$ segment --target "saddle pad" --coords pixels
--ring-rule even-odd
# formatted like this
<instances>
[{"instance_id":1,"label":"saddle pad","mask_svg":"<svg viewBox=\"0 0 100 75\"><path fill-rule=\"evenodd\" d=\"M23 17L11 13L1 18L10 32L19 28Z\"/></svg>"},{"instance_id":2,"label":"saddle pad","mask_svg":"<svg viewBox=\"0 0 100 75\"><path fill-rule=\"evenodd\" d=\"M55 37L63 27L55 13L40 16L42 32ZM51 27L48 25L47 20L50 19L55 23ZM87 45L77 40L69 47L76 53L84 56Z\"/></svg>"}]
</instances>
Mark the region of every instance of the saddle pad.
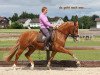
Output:
<instances>
[{"instance_id":1,"label":"saddle pad","mask_svg":"<svg viewBox=\"0 0 100 75\"><path fill-rule=\"evenodd\" d=\"M39 35L37 37L37 42L42 43L44 43L46 37L41 33L39 33Z\"/></svg>"}]
</instances>

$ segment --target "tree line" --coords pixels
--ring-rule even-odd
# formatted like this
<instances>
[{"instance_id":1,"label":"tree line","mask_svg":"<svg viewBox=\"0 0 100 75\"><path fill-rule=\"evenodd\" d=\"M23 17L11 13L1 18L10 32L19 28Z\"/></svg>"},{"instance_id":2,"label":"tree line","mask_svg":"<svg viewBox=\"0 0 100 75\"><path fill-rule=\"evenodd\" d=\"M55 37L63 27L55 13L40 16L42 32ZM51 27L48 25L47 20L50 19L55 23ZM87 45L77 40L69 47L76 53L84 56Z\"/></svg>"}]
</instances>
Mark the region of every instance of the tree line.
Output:
<instances>
[{"instance_id":1,"label":"tree line","mask_svg":"<svg viewBox=\"0 0 100 75\"><path fill-rule=\"evenodd\" d=\"M95 18L99 18L99 16L97 15L88 16L84 15L85 16L78 17L79 27L79 29L88 29L92 27L96 27L96 25ZM13 22L15 22L19 19L21 19L25 18L23 19L28 18L32 19L35 18L39 18L39 15L37 14L30 13L24 12L20 15L16 14L18 13L13 13L15 14L11 17L8 18ZM70 20L67 15L64 17L62 17L62 18L64 22L69 21L75 21L75 16L73 15ZM49 16L48 18L50 18Z\"/></svg>"},{"instance_id":2,"label":"tree line","mask_svg":"<svg viewBox=\"0 0 100 75\"><path fill-rule=\"evenodd\" d=\"M86 16L85 15L83 16L78 18L79 25L79 29L90 29L92 27L96 27L96 25L95 18L99 18L99 16L98 15ZM66 16L63 18L64 22L67 21L75 21L75 16L72 16L70 20L69 20L67 16Z\"/></svg>"},{"instance_id":3,"label":"tree line","mask_svg":"<svg viewBox=\"0 0 100 75\"><path fill-rule=\"evenodd\" d=\"M11 17L8 18L13 22L17 21L19 19L23 19L28 18L33 19L34 18L38 18L40 16L37 14L30 13L24 12L20 15L16 14L18 13L13 13L15 14Z\"/></svg>"}]
</instances>

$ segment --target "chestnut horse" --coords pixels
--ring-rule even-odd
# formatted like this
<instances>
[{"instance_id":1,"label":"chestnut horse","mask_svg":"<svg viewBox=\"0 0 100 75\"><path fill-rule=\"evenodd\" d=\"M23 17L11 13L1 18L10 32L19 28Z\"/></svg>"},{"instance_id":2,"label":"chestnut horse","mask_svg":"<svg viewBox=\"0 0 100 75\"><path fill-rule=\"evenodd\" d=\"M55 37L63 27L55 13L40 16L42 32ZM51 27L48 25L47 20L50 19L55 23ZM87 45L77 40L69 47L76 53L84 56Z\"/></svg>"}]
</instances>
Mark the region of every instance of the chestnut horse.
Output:
<instances>
[{"instance_id":1,"label":"chestnut horse","mask_svg":"<svg viewBox=\"0 0 100 75\"><path fill-rule=\"evenodd\" d=\"M52 44L52 51L50 59L48 61L47 67L50 68L50 65L51 59L52 61L57 52L59 52L71 55L75 60L76 60L77 64L81 64L80 63L73 53L69 50L68 50L65 48L64 48L66 40L69 34L71 34L73 36L74 40L77 40L78 34L78 21L74 22L73 21L69 21L65 22L56 29L55 30L54 32L56 33L53 34L54 36ZM7 57L6 61L9 62L15 54L16 52L16 55L13 67L15 68L17 63L18 59L25 49L28 48L28 52L26 53L25 54L26 58L28 59L31 64L31 68L33 69L34 67L34 63L30 56L35 50L43 50L44 46L44 43L41 43L37 42L37 37L39 34L39 32L35 31L31 30L33 31L29 31L25 32L22 34L21 35L18 40L17 43L12 49L13 52Z\"/></svg>"}]
</instances>

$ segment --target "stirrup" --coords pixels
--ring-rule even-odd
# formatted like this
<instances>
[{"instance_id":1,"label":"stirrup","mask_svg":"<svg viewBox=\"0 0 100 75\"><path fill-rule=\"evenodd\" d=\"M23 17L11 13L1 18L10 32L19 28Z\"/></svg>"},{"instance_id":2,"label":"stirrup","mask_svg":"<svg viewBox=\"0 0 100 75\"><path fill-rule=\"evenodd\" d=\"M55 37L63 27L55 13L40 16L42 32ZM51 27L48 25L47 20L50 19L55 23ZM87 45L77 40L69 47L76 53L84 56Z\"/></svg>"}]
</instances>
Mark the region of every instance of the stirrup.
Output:
<instances>
[{"instance_id":1,"label":"stirrup","mask_svg":"<svg viewBox=\"0 0 100 75\"><path fill-rule=\"evenodd\" d=\"M49 50L49 48L50 47L46 46L45 45L44 50Z\"/></svg>"}]
</instances>

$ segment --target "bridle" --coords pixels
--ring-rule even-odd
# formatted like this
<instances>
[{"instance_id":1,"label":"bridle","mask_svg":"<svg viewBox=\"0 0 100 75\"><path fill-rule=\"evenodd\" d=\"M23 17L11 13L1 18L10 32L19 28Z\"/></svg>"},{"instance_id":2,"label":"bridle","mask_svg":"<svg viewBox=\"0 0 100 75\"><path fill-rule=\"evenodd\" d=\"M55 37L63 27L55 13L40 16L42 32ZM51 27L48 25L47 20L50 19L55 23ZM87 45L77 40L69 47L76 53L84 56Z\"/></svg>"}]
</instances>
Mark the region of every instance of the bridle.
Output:
<instances>
[{"instance_id":1,"label":"bridle","mask_svg":"<svg viewBox=\"0 0 100 75\"><path fill-rule=\"evenodd\" d=\"M71 37L75 38L76 37L78 36L76 34L75 36L75 31L76 27L74 25L73 32L71 35Z\"/></svg>"},{"instance_id":2,"label":"bridle","mask_svg":"<svg viewBox=\"0 0 100 75\"><path fill-rule=\"evenodd\" d=\"M75 30L76 26L74 24L73 34L72 32L71 37L73 37L74 38L79 36L75 35ZM65 33L59 30L60 29L54 29L60 32L65 35L66 35L67 38L69 35L68 33Z\"/></svg>"}]
</instances>

